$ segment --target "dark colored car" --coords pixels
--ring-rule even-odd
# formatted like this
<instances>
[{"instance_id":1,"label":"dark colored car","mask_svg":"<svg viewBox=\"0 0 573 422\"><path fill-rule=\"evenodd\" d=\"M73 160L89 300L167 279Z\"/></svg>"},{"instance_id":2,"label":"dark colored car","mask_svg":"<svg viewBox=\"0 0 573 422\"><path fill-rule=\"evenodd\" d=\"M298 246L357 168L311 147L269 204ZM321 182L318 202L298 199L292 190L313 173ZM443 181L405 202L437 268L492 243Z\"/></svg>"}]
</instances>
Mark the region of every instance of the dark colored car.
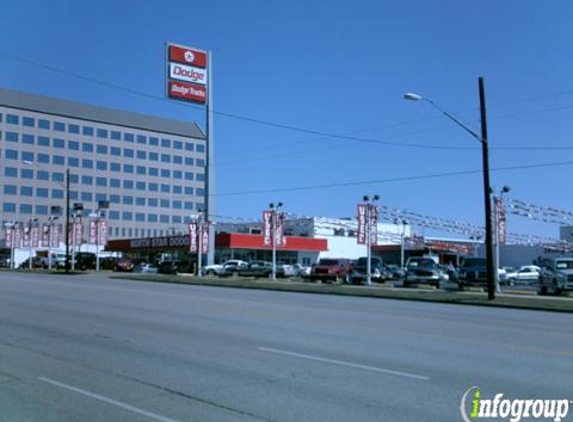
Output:
<instances>
[{"instance_id":1,"label":"dark colored car","mask_svg":"<svg viewBox=\"0 0 573 422\"><path fill-rule=\"evenodd\" d=\"M114 269L117 262L117 258L108 257L100 259L100 269L107 270L112 270Z\"/></svg>"},{"instance_id":2,"label":"dark colored car","mask_svg":"<svg viewBox=\"0 0 573 422\"><path fill-rule=\"evenodd\" d=\"M400 280L403 279L405 275L405 271L399 265L395 265L391 264L392 265L386 265L386 269L388 272L390 279L396 280Z\"/></svg>"},{"instance_id":3,"label":"dark colored car","mask_svg":"<svg viewBox=\"0 0 573 422\"><path fill-rule=\"evenodd\" d=\"M234 275L235 276L260 278L264 277L266 278L271 277L272 273L272 263L264 261L252 261L246 266L231 267L227 267L221 275L226 276ZM285 271L283 266L276 264L276 278L285 278Z\"/></svg>"},{"instance_id":4,"label":"dark colored car","mask_svg":"<svg viewBox=\"0 0 573 422\"><path fill-rule=\"evenodd\" d=\"M349 274L348 281L353 284L359 284L367 280L367 257L362 257L357 260ZM388 272L383 264L382 259L378 257L371 257L370 269L371 277L371 281L379 283L383 283L390 277Z\"/></svg>"},{"instance_id":5,"label":"dark colored car","mask_svg":"<svg viewBox=\"0 0 573 422\"><path fill-rule=\"evenodd\" d=\"M428 284L437 288L440 286L440 281L446 281L447 277L439 265L431 257L410 257L406 264L406 272L405 277L403 280L403 287L409 287L413 285L424 284Z\"/></svg>"},{"instance_id":6,"label":"dark colored car","mask_svg":"<svg viewBox=\"0 0 573 422\"><path fill-rule=\"evenodd\" d=\"M130 261L128 259L122 258L118 260L117 261L113 267L113 271L120 272L132 272L134 268L134 264Z\"/></svg>"},{"instance_id":7,"label":"dark colored car","mask_svg":"<svg viewBox=\"0 0 573 422\"><path fill-rule=\"evenodd\" d=\"M80 252L75 254L75 268L84 271L88 269L96 269L96 254L87 252Z\"/></svg>"},{"instance_id":8,"label":"dark colored car","mask_svg":"<svg viewBox=\"0 0 573 422\"><path fill-rule=\"evenodd\" d=\"M191 267L191 263L187 261L181 260L164 260L159 263L157 272L163 274L169 274L186 273L191 272L192 268Z\"/></svg>"},{"instance_id":9,"label":"dark colored car","mask_svg":"<svg viewBox=\"0 0 573 422\"><path fill-rule=\"evenodd\" d=\"M465 258L463 261L458 273L458 284L460 289L471 286L483 287L487 287L487 260L484 258L477 258Z\"/></svg>"},{"instance_id":10,"label":"dark colored car","mask_svg":"<svg viewBox=\"0 0 573 422\"><path fill-rule=\"evenodd\" d=\"M352 261L348 259L340 258L324 258L319 260L319 262L311 267L310 276L310 281L320 281L328 283L333 282L340 282L347 281L347 277L352 268L349 266Z\"/></svg>"}]
</instances>

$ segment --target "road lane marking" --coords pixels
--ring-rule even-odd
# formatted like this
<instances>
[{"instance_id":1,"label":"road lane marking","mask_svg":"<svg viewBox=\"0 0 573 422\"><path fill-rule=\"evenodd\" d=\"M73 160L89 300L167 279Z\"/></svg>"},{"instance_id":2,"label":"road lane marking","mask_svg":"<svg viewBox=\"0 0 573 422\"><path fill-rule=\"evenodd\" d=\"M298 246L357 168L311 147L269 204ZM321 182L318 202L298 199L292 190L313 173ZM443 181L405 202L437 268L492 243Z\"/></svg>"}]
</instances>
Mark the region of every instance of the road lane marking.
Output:
<instances>
[{"instance_id":1,"label":"road lane marking","mask_svg":"<svg viewBox=\"0 0 573 422\"><path fill-rule=\"evenodd\" d=\"M262 351L289 356L333 364L371 371L392 375L415 379L426 381L430 381L430 378L425 376L404 372L387 369L338 360L330 359L311 355L276 349L264 347L257 348Z\"/></svg>"},{"instance_id":2,"label":"road lane marking","mask_svg":"<svg viewBox=\"0 0 573 422\"><path fill-rule=\"evenodd\" d=\"M116 406L161 422L178 422L178 421L150 412L141 409L115 400L81 389L46 377L38 377L37 379L48 384L77 393L97 400Z\"/></svg>"}]
</instances>

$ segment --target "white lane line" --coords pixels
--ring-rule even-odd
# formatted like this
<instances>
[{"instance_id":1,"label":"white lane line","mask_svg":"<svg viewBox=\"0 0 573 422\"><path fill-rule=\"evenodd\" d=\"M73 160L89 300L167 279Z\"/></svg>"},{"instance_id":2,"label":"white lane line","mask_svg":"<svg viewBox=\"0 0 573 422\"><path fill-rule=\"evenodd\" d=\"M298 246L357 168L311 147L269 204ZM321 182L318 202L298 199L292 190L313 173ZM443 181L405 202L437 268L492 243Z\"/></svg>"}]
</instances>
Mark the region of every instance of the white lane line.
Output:
<instances>
[{"instance_id":1,"label":"white lane line","mask_svg":"<svg viewBox=\"0 0 573 422\"><path fill-rule=\"evenodd\" d=\"M264 347L257 348L262 351L279 354L327 363L339 365L382 373L415 379L426 381L430 381L430 378L425 376L404 372L381 368L349 362L331 359L310 355L288 351Z\"/></svg>"},{"instance_id":2,"label":"white lane line","mask_svg":"<svg viewBox=\"0 0 573 422\"><path fill-rule=\"evenodd\" d=\"M141 409L91 392L79 388L44 377L38 377L38 380L52 385L58 387L107 403L153 419L162 422L178 422L178 421L150 412Z\"/></svg>"}]
</instances>

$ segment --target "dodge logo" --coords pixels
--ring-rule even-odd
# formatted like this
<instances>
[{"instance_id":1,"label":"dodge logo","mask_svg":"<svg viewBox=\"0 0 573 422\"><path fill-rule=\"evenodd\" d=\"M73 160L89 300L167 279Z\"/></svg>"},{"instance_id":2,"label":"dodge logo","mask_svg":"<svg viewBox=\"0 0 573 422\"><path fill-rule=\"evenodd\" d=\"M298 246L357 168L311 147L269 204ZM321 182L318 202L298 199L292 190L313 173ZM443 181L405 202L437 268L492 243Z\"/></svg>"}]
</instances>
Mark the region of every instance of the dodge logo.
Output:
<instances>
[{"instance_id":1,"label":"dodge logo","mask_svg":"<svg viewBox=\"0 0 573 422\"><path fill-rule=\"evenodd\" d=\"M190 51L186 51L184 54L184 58L187 62L192 63L195 59L195 55Z\"/></svg>"}]
</instances>

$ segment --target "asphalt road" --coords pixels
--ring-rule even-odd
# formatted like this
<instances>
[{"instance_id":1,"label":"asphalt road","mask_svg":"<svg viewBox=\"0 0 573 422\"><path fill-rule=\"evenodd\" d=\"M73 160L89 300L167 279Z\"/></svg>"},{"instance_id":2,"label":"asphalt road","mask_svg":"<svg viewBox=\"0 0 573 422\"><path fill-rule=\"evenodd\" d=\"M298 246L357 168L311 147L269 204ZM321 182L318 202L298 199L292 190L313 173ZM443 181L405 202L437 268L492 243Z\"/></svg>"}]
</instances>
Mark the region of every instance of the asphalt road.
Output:
<instances>
[{"instance_id":1,"label":"asphalt road","mask_svg":"<svg viewBox=\"0 0 573 422\"><path fill-rule=\"evenodd\" d=\"M109 279L103 275L59 276L0 272L0 422L177 421L297 421L460 421L460 398L469 387L480 386L484 397L500 392L511 398L573 398L573 315L389 300L148 283Z\"/></svg>"}]
</instances>

